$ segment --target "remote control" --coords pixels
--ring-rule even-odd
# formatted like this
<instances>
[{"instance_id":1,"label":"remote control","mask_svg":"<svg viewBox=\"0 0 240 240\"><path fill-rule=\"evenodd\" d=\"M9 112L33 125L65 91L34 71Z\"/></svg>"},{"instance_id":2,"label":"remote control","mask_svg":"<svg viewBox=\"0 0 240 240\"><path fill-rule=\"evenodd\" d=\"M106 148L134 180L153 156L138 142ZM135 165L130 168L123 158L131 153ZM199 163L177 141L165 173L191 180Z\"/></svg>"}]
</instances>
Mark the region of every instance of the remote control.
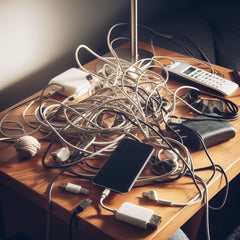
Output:
<instances>
[{"instance_id":1,"label":"remote control","mask_svg":"<svg viewBox=\"0 0 240 240\"><path fill-rule=\"evenodd\" d=\"M179 78L185 80L190 81L216 91L224 95L229 95L233 93L239 86L236 83L226 79L210 73L201 69L186 63L180 62L176 61L178 62L174 62L166 67L169 73L170 78L175 79Z\"/></svg>"}]
</instances>

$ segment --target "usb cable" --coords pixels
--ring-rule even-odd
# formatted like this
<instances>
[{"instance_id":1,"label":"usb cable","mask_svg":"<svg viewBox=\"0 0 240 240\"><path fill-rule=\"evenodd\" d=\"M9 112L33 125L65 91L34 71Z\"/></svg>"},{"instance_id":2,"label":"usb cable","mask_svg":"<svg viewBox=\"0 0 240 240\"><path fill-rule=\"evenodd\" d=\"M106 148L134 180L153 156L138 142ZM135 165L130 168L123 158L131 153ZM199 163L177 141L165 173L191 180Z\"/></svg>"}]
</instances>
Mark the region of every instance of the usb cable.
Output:
<instances>
[{"instance_id":1,"label":"usb cable","mask_svg":"<svg viewBox=\"0 0 240 240\"><path fill-rule=\"evenodd\" d=\"M102 194L100 200L100 205L105 209L114 213L117 220L134 225L138 227L140 227L144 229L149 229L149 228L153 229L157 229L157 228L161 222L161 217L155 214L153 210L136 205L127 202L123 203L119 209L112 209L108 207L107 207L103 204L103 200L110 194L111 190L107 188L102 192Z\"/></svg>"},{"instance_id":2,"label":"usb cable","mask_svg":"<svg viewBox=\"0 0 240 240\"><path fill-rule=\"evenodd\" d=\"M70 219L69 224L69 240L72 240L72 225L74 217L80 212L84 211L89 205L90 207L90 205L92 201L92 200L88 198L84 200L77 206L77 207L74 211Z\"/></svg>"}]
</instances>

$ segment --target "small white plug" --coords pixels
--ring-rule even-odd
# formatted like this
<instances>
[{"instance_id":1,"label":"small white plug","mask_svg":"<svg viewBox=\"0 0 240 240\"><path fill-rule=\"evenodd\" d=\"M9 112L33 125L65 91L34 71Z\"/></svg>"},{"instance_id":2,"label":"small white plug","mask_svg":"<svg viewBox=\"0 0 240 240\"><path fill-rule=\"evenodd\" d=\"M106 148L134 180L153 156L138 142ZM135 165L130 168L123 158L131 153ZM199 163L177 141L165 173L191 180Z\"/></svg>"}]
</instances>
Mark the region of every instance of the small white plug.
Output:
<instances>
[{"instance_id":1,"label":"small white plug","mask_svg":"<svg viewBox=\"0 0 240 240\"><path fill-rule=\"evenodd\" d=\"M56 162L60 163L64 162L68 160L70 156L70 152L68 148L64 147L62 148L61 148L56 151L51 153L52 157L56 160Z\"/></svg>"},{"instance_id":2,"label":"small white plug","mask_svg":"<svg viewBox=\"0 0 240 240\"><path fill-rule=\"evenodd\" d=\"M149 190L148 192L144 192L143 191L142 196L147 198L151 200L153 200L159 203L164 205L171 206L174 204L172 203L174 202L170 201L159 199L155 190Z\"/></svg>"},{"instance_id":3,"label":"small white plug","mask_svg":"<svg viewBox=\"0 0 240 240\"><path fill-rule=\"evenodd\" d=\"M147 192L143 192L142 195L143 197L147 197L149 199L157 201L158 199L158 198L157 194L155 190L150 190Z\"/></svg>"},{"instance_id":4,"label":"small white plug","mask_svg":"<svg viewBox=\"0 0 240 240\"><path fill-rule=\"evenodd\" d=\"M173 150L167 149L165 150L164 153L168 158L168 160L165 160L167 164L168 161L168 163L171 167L171 171L172 173L177 171L178 167L178 155L176 153L180 154L179 153L178 148L177 150L175 147L176 154Z\"/></svg>"}]
</instances>

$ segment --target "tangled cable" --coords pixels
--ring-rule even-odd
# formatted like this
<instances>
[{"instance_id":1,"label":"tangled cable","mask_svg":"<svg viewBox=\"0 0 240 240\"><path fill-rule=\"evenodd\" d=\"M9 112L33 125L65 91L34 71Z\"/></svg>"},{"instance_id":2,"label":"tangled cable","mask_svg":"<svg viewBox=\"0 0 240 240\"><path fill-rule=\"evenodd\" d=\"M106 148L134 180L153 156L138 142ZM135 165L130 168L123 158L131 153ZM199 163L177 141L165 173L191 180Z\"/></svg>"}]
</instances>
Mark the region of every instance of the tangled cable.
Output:
<instances>
[{"instance_id":1,"label":"tangled cable","mask_svg":"<svg viewBox=\"0 0 240 240\"><path fill-rule=\"evenodd\" d=\"M63 99L54 92L48 92L48 85L39 96L15 107L4 114L0 121L0 141L6 141L13 142L16 150L21 155L28 158L34 157L40 147L39 141L46 140L50 142L42 157L42 163L44 167L62 169L58 176L66 171L78 177L90 179L95 175L101 165L112 152L123 138L131 138L141 142L150 144L155 147L155 153L147 165L151 172L146 175L141 175L136 182L136 186L145 186L149 184L156 184L175 180L183 176L191 177L197 191L196 196L188 204L193 204L204 200L208 208L207 185L212 179L217 169L226 174L220 166L216 167L208 154L213 174L207 183L196 175L191 156L187 147L181 142L164 135L164 131L167 125L168 119L174 116L177 107L180 102L201 115L201 112L185 101L183 96L178 95L181 91L191 90L198 91L196 87L184 86L180 87L173 92L168 87L168 72L160 60L176 61L173 57L155 56L150 59L141 59L133 64L119 58L112 45L119 41L127 41L126 37L121 37L111 40L112 29L126 24L117 24L111 28L108 34L107 41L112 57L101 57L85 45L81 45L76 49L75 58L79 68L97 78L95 92L83 100L79 101L72 96ZM101 71L88 70L83 66L78 57L81 50L85 50L103 62ZM60 145L60 151L49 152L54 144ZM203 187L206 193L205 198L199 184ZM238 118L238 109L233 108L235 114ZM191 58L191 59L203 64L203 61ZM209 61L206 65L213 71ZM172 36L160 35L169 38L173 40ZM95 164L98 160L101 164ZM21 112L17 110L24 108ZM169 162L171 166L168 170ZM154 48L152 44L153 53Z\"/></svg>"}]
</instances>

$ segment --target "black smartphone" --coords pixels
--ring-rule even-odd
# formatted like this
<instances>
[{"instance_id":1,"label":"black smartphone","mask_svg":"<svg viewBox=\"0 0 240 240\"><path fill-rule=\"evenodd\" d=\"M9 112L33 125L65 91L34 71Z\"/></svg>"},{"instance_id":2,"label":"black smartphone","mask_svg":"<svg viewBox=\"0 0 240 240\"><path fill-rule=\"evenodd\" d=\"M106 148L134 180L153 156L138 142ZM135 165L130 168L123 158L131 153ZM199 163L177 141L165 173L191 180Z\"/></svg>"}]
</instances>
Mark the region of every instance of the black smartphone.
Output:
<instances>
[{"instance_id":1,"label":"black smartphone","mask_svg":"<svg viewBox=\"0 0 240 240\"><path fill-rule=\"evenodd\" d=\"M105 188L108 188L119 193L126 193L130 191L136 180L144 168L154 151L153 146L146 144L130 139L123 139L112 153L98 172L95 176L92 181L96 185L101 186Z\"/></svg>"}]
</instances>

